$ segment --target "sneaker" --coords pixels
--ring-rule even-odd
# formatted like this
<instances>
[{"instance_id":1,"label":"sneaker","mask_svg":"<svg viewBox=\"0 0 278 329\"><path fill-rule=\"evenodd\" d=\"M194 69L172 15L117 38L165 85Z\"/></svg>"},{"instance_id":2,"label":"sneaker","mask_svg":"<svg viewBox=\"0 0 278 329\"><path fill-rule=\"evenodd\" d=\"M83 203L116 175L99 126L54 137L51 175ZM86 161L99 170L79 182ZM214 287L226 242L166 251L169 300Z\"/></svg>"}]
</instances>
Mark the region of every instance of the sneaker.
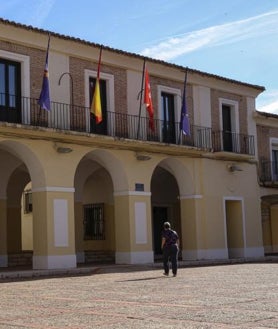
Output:
<instances>
[{"instance_id":1,"label":"sneaker","mask_svg":"<svg viewBox=\"0 0 278 329\"><path fill-rule=\"evenodd\" d=\"M165 276L169 276L169 273L164 272L163 275Z\"/></svg>"},{"instance_id":2,"label":"sneaker","mask_svg":"<svg viewBox=\"0 0 278 329\"><path fill-rule=\"evenodd\" d=\"M176 277L177 275L178 274L173 274L173 277Z\"/></svg>"}]
</instances>

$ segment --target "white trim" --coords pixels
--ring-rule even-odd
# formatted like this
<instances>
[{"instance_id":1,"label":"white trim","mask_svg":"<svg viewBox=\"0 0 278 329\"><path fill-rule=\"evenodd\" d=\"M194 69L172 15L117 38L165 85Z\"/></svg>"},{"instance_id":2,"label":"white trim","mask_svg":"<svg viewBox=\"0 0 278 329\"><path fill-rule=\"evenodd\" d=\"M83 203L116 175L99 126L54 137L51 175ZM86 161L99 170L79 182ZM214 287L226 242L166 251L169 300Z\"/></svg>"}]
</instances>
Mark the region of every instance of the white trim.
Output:
<instances>
[{"instance_id":1,"label":"white trim","mask_svg":"<svg viewBox=\"0 0 278 329\"><path fill-rule=\"evenodd\" d=\"M57 247L68 247L69 245L69 237L68 216L68 201L65 199L54 199L53 202L53 215L54 237L54 246Z\"/></svg>"},{"instance_id":2,"label":"white trim","mask_svg":"<svg viewBox=\"0 0 278 329\"><path fill-rule=\"evenodd\" d=\"M2 50L0 50L0 57L10 60L20 62L21 66L21 93L22 97L26 97L29 98L30 96L30 57L28 56L10 52ZM22 116L22 123L25 124L30 124L30 106L29 99L25 99L25 105L21 114Z\"/></svg>"},{"instance_id":3,"label":"white trim","mask_svg":"<svg viewBox=\"0 0 278 329\"><path fill-rule=\"evenodd\" d=\"M107 101L107 111L111 112L115 112L115 107L114 86L114 76L111 74L104 73L100 72L100 79L101 79L106 81ZM90 111L89 82L89 78L91 77L96 78L97 76L97 71L85 69L84 71L85 87L85 106L87 107L86 114L86 131L89 132L90 130ZM115 119L111 116L111 120L107 120L108 127L107 128L110 135L111 135L115 125L113 121Z\"/></svg>"},{"instance_id":4,"label":"white trim","mask_svg":"<svg viewBox=\"0 0 278 329\"><path fill-rule=\"evenodd\" d=\"M42 187L34 188L33 187L32 192L60 192L73 193L75 192L75 188L58 187L46 186L47 187Z\"/></svg>"},{"instance_id":5,"label":"white trim","mask_svg":"<svg viewBox=\"0 0 278 329\"><path fill-rule=\"evenodd\" d=\"M181 109L181 90L177 88L172 88L167 86L159 85L157 87L158 111L158 116L159 122L162 122L163 118L162 104L161 100L161 96L162 92L168 93L173 95L174 97L174 105L175 123L180 121ZM163 136L162 131L162 127L160 127L160 141L162 141ZM178 133L177 131L176 134Z\"/></svg>"},{"instance_id":6,"label":"white trim","mask_svg":"<svg viewBox=\"0 0 278 329\"><path fill-rule=\"evenodd\" d=\"M33 269L61 269L72 268L76 268L76 256L77 255L74 254L70 255L55 255L49 256L51 255L45 256L33 256Z\"/></svg>"},{"instance_id":7,"label":"white trim","mask_svg":"<svg viewBox=\"0 0 278 329\"><path fill-rule=\"evenodd\" d=\"M179 198L180 200L187 199L201 199L204 197L201 195L183 195L185 196L180 196Z\"/></svg>"},{"instance_id":8,"label":"white trim","mask_svg":"<svg viewBox=\"0 0 278 329\"><path fill-rule=\"evenodd\" d=\"M134 207L135 228L135 243L138 244L147 244L147 211L146 209L147 207L145 202L135 202Z\"/></svg>"},{"instance_id":9,"label":"white trim","mask_svg":"<svg viewBox=\"0 0 278 329\"><path fill-rule=\"evenodd\" d=\"M274 162L273 157L273 152L271 151L276 150L278 150L278 138L271 137L269 140L270 148L269 147L270 151L270 160L272 164ZM274 166L273 165L269 166L271 167L271 175L272 179L276 180L277 178L277 172L275 176L275 174L273 168L274 170Z\"/></svg>"},{"instance_id":10,"label":"white trim","mask_svg":"<svg viewBox=\"0 0 278 329\"><path fill-rule=\"evenodd\" d=\"M227 105L230 106L231 112L231 131L234 133L239 133L239 105L238 101L236 101L228 99L223 98L219 98L219 114L220 126L220 130L223 131L223 124L222 111L222 107L223 105ZM237 148L237 145L234 145L234 139L232 139L233 143L233 148ZM223 143L223 139L221 137L221 143ZM223 144L222 147L223 149Z\"/></svg>"},{"instance_id":11,"label":"white trim","mask_svg":"<svg viewBox=\"0 0 278 329\"><path fill-rule=\"evenodd\" d=\"M115 254L115 258L116 264L149 264L154 262L154 256L153 251L146 251L144 252L116 252Z\"/></svg>"},{"instance_id":12,"label":"white trim","mask_svg":"<svg viewBox=\"0 0 278 329\"><path fill-rule=\"evenodd\" d=\"M114 196L151 196L151 192L147 192L131 191L123 191L121 192L114 192Z\"/></svg>"},{"instance_id":13,"label":"white trim","mask_svg":"<svg viewBox=\"0 0 278 329\"><path fill-rule=\"evenodd\" d=\"M232 116L231 118L232 130L234 132L239 133L239 105L238 101L236 101L228 99L223 98L219 98L219 111L220 125L220 129L223 130L222 111L222 105L227 105L231 107L232 113L231 112Z\"/></svg>"}]
</instances>

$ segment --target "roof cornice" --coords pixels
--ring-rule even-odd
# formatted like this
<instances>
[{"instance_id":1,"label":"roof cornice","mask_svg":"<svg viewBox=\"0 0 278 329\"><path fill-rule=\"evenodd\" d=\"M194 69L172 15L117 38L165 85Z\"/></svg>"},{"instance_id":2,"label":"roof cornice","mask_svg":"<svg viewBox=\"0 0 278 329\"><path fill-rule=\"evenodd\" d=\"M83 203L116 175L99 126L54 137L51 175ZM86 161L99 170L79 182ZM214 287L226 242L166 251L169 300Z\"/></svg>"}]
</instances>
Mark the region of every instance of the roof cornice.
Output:
<instances>
[{"instance_id":1,"label":"roof cornice","mask_svg":"<svg viewBox=\"0 0 278 329\"><path fill-rule=\"evenodd\" d=\"M53 37L59 38L60 39L72 41L86 45L94 47L101 47L106 50L119 54L140 59L145 59L150 62L170 67L183 71L187 69L189 73L198 75L209 78L213 78L221 80L230 83L245 86L256 90L260 92L265 91L265 87L248 83L243 82L236 80L213 74L186 67L161 60L155 59L134 53L129 52L117 49L111 47L96 43L73 37L46 30L23 24L12 21L6 19L0 18L0 24L8 25L38 33L48 35L49 33Z\"/></svg>"}]
</instances>

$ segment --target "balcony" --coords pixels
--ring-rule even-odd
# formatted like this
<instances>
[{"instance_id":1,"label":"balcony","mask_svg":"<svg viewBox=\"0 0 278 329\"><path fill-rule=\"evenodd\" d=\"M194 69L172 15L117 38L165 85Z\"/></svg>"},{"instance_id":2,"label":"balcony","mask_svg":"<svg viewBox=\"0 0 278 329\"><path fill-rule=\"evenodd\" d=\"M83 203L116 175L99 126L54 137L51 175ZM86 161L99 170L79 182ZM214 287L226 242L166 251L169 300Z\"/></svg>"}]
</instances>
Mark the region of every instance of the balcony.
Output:
<instances>
[{"instance_id":1,"label":"balcony","mask_svg":"<svg viewBox=\"0 0 278 329\"><path fill-rule=\"evenodd\" d=\"M51 111L46 111L40 108L37 102L37 99L24 97L18 98L12 95L0 94L0 121L4 122L17 123L25 125L50 128L62 131L70 131L81 132L109 136L116 138L120 138L144 141L170 144L188 146L208 151L221 152L228 152L251 155L254 155L254 137L242 134L230 133L219 131L214 131L210 128L193 125L190 126L190 137L181 133L179 127L179 122L170 122L154 119L154 131L149 129L149 119L145 117L141 117L124 113L106 111L103 115L103 120L100 124L96 124L93 116L90 112L90 109L86 107L55 102L51 102Z\"/></svg>"},{"instance_id":2,"label":"balcony","mask_svg":"<svg viewBox=\"0 0 278 329\"><path fill-rule=\"evenodd\" d=\"M260 161L259 170L259 179L261 183L265 186L273 186L277 187L278 185L278 163L274 161L262 160Z\"/></svg>"}]
</instances>

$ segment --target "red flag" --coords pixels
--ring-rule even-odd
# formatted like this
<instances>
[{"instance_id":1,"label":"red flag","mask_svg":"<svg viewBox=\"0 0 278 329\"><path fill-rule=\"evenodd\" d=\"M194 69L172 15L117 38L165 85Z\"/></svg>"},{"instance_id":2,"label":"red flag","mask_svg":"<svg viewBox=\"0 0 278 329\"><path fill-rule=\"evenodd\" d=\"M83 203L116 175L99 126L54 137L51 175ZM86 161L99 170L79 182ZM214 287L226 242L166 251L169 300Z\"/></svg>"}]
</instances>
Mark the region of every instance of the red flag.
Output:
<instances>
[{"instance_id":1,"label":"red flag","mask_svg":"<svg viewBox=\"0 0 278 329\"><path fill-rule=\"evenodd\" d=\"M147 110L149 114L149 125L150 129L154 131L154 121L153 119L154 113L152 101L151 95L151 91L149 79L149 75L147 69L145 69L145 79L144 98L144 102L146 106Z\"/></svg>"},{"instance_id":2,"label":"red flag","mask_svg":"<svg viewBox=\"0 0 278 329\"><path fill-rule=\"evenodd\" d=\"M102 110L101 103L100 88L99 84L100 85L99 81L100 79L100 68L101 60L102 48L101 46L99 57L98 67L97 76L96 82L95 89L91 105L91 114L92 112L95 116L96 122L97 124L101 122L102 120Z\"/></svg>"}]
</instances>

